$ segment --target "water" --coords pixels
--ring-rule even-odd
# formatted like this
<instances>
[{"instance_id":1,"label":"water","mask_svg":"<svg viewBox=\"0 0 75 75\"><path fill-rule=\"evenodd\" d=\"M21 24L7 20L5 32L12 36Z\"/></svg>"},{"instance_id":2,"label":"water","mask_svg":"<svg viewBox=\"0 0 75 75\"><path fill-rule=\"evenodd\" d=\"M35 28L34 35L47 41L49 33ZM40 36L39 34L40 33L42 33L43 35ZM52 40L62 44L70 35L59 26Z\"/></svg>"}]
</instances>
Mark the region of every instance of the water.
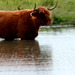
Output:
<instances>
[{"instance_id":1,"label":"water","mask_svg":"<svg viewBox=\"0 0 75 75\"><path fill-rule=\"evenodd\" d=\"M1 39L0 44L0 75L75 75L75 28L73 27L67 27L65 28L44 28L40 29L39 34L39 35L36 39L36 40L32 41L34 40L25 41L27 40L20 41L22 40L6 41L5 41Z\"/></svg>"}]
</instances>

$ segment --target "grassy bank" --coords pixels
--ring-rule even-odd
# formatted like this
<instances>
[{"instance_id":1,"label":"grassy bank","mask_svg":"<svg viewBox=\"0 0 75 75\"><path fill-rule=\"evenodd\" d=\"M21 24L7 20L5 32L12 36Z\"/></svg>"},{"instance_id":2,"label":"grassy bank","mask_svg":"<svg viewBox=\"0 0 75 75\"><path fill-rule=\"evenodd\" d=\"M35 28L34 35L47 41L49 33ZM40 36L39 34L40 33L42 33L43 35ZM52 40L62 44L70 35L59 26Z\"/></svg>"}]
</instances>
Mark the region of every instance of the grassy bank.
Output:
<instances>
[{"instance_id":1,"label":"grassy bank","mask_svg":"<svg viewBox=\"0 0 75 75\"><path fill-rule=\"evenodd\" d=\"M51 17L53 21L53 24L74 24L75 26L75 1L73 0L59 0L57 8L55 10L51 11ZM17 10L18 6L19 7L22 9L33 9L34 8L34 4L36 3L38 8L38 6L44 6L48 8L53 6L56 2L58 0L0 0L0 10Z\"/></svg>"}]
</instances>

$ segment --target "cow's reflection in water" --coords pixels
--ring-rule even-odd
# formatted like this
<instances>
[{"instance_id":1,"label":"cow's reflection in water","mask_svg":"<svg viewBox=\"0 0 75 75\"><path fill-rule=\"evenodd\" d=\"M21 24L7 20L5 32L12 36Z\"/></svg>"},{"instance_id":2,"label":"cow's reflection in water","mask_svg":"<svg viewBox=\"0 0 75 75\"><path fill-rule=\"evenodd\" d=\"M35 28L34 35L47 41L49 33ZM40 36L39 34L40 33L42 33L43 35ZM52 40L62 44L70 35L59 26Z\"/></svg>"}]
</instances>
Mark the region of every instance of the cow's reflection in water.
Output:
<instances>
[{"instance_id":1,"label":"cow's reflection in water","mask_svg":"<svg viewBox=\"0 0 75 75\"><path fill-rule=\"evenodd\" d=\"M51 56L51 52L50 48L47 48L49 47L44 45L43 47L43 45L41 46L40 47L38 41L33 40L29 41L31 40L27 41L29 40L26 41L26 40L19 41L21 40L18 41L4 41L0 42L0 66L27 66L25 65L30 66L49 66L49 63L50 65L52 61Z\"/></svg>"}]
</instances>

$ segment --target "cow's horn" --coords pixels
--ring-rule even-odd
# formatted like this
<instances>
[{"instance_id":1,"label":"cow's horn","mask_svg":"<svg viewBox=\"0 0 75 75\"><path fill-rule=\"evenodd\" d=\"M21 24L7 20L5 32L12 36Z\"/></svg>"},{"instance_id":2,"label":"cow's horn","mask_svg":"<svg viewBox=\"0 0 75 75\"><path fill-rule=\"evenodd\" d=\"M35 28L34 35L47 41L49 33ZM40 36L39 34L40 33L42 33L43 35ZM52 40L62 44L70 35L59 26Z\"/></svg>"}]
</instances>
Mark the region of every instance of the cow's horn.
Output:
<instances>
[{"instance_id":1,"label":"cow's horn","mask_svg":"<svg viewBox=\"0 0 75 75\"><path fill-rule=\"evenodd\" d=\"M36 4L35 2L34 10L36 10Z\"/></svg>"},{"instance_id":2,"label":"cow's horn","mask_svg":"<svg viewBox=\"0 0 75 75\"><path fill-rule=\"evenodd\" d=\"M57 1L55 6L52 8L48 8L48 10L52 10L56 8L58 3L58 1Z\"/></svg>"}]
</instances>

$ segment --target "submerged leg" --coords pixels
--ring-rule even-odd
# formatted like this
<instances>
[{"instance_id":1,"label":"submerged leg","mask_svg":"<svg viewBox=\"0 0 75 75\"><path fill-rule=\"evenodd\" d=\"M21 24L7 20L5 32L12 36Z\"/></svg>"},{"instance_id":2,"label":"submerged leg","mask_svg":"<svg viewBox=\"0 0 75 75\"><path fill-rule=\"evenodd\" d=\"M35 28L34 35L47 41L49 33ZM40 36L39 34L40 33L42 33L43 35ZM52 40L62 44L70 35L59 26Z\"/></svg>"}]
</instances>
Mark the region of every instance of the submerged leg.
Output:
<instances>
[{"instance_id":1,"label":"submerged leg","mask_svg":"<svg viewBox=\"0 0 75 75\"><path fill-rule=\"evenodd\" d=\"M14 40L14 38L5 38L5 40Z\"/></svg>"}]
</instances>

